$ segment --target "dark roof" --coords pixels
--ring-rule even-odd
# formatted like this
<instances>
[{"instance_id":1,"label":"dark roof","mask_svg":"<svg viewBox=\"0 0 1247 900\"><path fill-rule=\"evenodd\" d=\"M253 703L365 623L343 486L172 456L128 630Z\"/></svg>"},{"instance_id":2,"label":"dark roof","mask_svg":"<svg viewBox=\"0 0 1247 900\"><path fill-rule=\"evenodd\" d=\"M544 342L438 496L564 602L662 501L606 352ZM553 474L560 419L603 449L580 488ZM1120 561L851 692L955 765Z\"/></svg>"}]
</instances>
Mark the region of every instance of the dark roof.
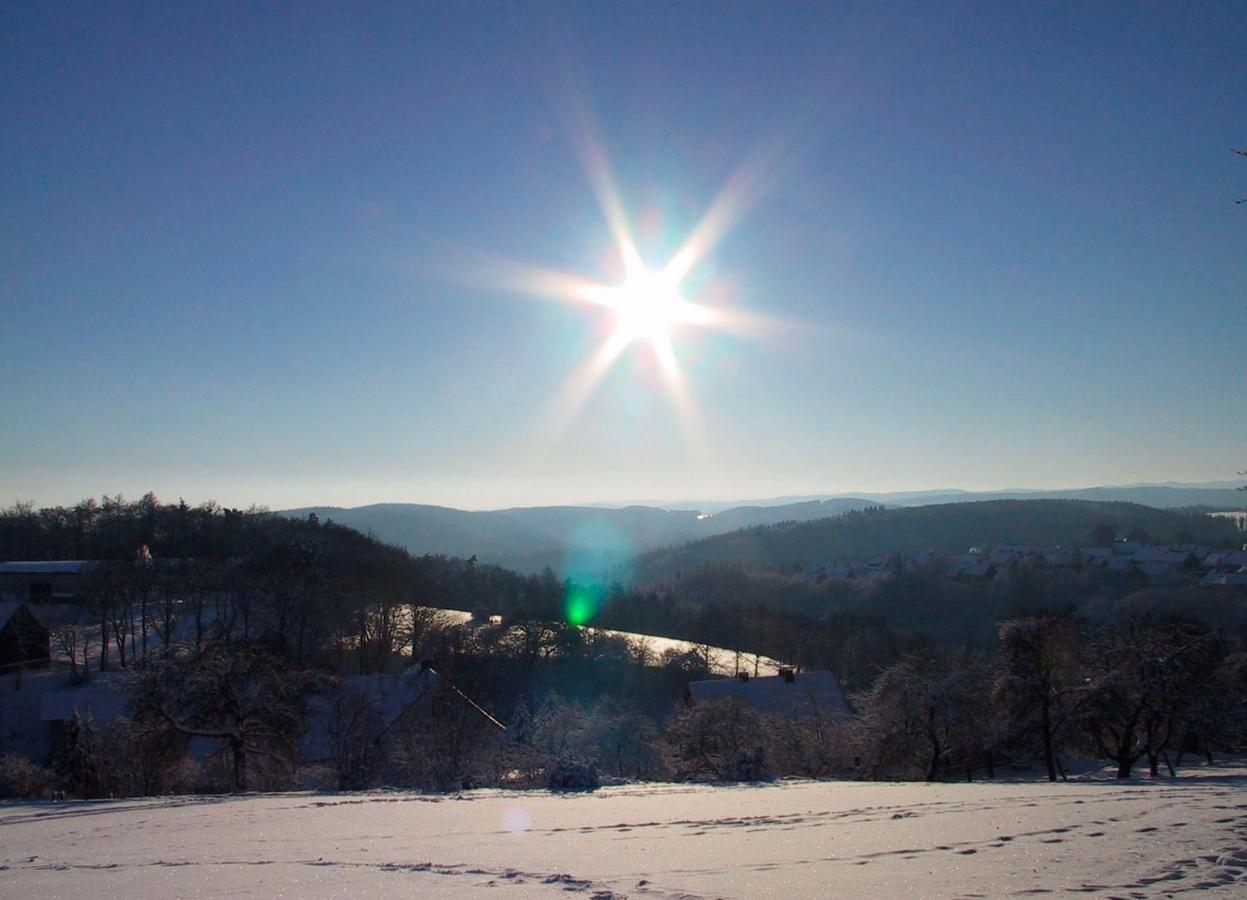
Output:
<instances>
[{"instance_id":1,"label":"dark roof","mask_svg":"<svg viewBox=\"0 0 1247 900\"><path fill-rule=\"evenodd\" d=\"M795 672L791 682L781 675L750 678L746 681L739 678L725 678L691 682L688 688L695 703L735 696L759 711L801 715L834 715L846 713L850 711L834 675L828 671Z\"/></svg>"},{"instance_id":2,"label":"dark roof","mask_svg":"<svg viewBox=\"0 0 1247 900\"><path fill-rule=\"evenodd\" d=\"M23 604L16 602L0 602L0 629L4 628L12 617Z\"/></svg>"},{"instance_id":3,"label":"dark roof","mask_svg":"<svg viewBox=\"0 0 1247 900\"><path fill-rule=\"evenodd\" d=\"M5 628L18 611L23 609L39 627L45 629L49 628L48 619L41 610L22 601L0 602L0 629ZM57 610L63 608L58 606Z\"/></svg>"},{"instance_id":4,"label":"dark roof","mask_svg":"<svg viewBox=\"0 0 1247 900\"><path fill-rule=\"evenodd\" d=\"M422 697L441 684L441 679L434 671L413 666L400 675L380 674L349 676L342 679L341 686L352 692L359 702L372 706L380 717L382 725L387 728ZM324 760L330 757L329 727L333 712L333 699L321 693L308 699L308 726L300 751L306 759Z\"/></svg>"},{"instance_id":5,"label":"dark roof","mask_svg":"<svg viewBox=\"0 0 1247 900\"><path fill-rule=\"evenodd\" d=\"M96 725L103 726L109 725L125 714L131 697L131 692L121 685L99 685L46 693L41 697L40 718L43 722L71 720L76 712L84 715L90 714Z\"/></svg>"}]
</instances>

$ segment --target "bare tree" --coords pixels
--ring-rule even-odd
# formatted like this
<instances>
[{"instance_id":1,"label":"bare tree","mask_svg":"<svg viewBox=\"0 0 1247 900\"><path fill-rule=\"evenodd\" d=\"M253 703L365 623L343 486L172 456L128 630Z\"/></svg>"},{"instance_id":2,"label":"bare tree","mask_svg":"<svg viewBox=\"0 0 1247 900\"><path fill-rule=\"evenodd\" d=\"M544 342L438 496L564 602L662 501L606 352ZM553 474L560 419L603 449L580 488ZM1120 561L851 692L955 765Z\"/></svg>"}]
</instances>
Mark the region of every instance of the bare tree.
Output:
<instances>
[{"instance_id":1,"label":"bare tree","mask_svg":"<svg viewBox=\"0 0 1247 900\"><path fill-rule=\"evenodd\" d=\"M1074 624L1065 618L1035 617L1007 621L999 625L1000 650L996 688L1012 731L1035 734L1039 739L1049 780L1057 780L1060 743L1084 696L1080 639Z\"/></svg>"},{"instance_id":2,"label":"bare tree","mask_svg":"<svg viewBox=\"0 0 1247 900\"><path fill-rule=\"evenodd\" d=\"M294 764L295 742L303 717L304 677L290 670L269 651L252 644L210 644L200 656L171 659L153 669L146 682L139 708L150 715L159 715L182 735L221 739L230 753L232 790L245 791L248 785L248 759L253 756L267 758L285 767Z\"/></svg>"},{"instance_id":3,"label":"bare tree","mask_svg":"<svg viewBox=\"0 0 1247 900\"><path fill-rule=\"evenodd\" d=\"M709 776L720 781L757 780L769 772L766 751L768 737L763 718L738 697L731 696L686 707L668 724L667 739L672 768L679 777Z\"/></svg>"},{"instance_id":4,"label":"bare tree","mask_svg":"<svg viewBox=\"0 0 1247 900\"><path fill-rule=\"evenodd\" d=\"M360 691L341 683L328 696L327 736L330 758L338 777L338 787L342 790L358 790L371 786L380 769L384 754L383 739L388 730L374 702Z\"/></svg>"},{"instance_id":5,"label":"bare tree","mask_svg":"<svg viewBox=\"0 0 1247 900\"><path fill-rule=\"evenodd\" d=\"M81 608L65 606L47 609L44 614L51 641L60 652L68 659L70 666L70 679L73 684L80 684L89 678L89 662L92 640L96 632L95 626L87 624L84 619L84 612Z\"/></svg>"},{"instance_id":6,"label":"bare tree","mask_svg":"<svg viewBox=\"0 0 1247 900\"><path fill-rule=\"evenodd\" d=\"M1113 624L1094 635L1091 647L1085 725L1099 751L1117 763L1117 778L1129 778L1138 759L1147 756L1153 776L1157 775L1158 763L1198 694L1199 683L1206 680L1213 667L1209 658L1211 634L1180 623L1135 620Z\"/></svg>"},{"instance_id":7,"label":"bare tree","mask_svg":"<svg viewBox=\"0 0 1247 900\"><path fill-rule=\"evenodd\" d=\"M883 670L870 689L858 697L859 721L863 748L875 773L897 770L911 775L923 770L926 780L936 780L950 763L956 761L969 768L982 752L984 722L981 715L988 692L981 667L973 660L954 661L941 660L929 654L910 654Z\"/></svg>"}]
</instances>

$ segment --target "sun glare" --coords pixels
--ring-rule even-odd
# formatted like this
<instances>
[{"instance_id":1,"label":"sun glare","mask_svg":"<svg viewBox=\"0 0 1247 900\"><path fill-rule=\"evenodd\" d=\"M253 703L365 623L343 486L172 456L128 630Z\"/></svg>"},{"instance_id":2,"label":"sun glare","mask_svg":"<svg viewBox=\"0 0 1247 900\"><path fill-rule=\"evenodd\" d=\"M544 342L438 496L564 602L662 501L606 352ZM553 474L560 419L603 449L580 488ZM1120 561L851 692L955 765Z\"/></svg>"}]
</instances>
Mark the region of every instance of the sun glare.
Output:
<instances>
[{"instance_id":1,"label":"sun glare","mask_svg":"<svg viewBox=\"0 0 1247 900\"><path fill-rule=\"evenodd\" d=\"M612 342L625 345L635 340L647 340L665 363L670 352L672 331L680 325L700 320L700 308L686 302L680 294L677 280L665 272L638 267L615 292L609 304L616 314L616 324Z\"/></svg>"},{"instance_id":2,"label":"sun glare","mask_svg":"<svg viewBox=\"0 0 1247 900\"><path fill-rule=\"evenodd\" d=\"M705 329L753 337L775 326L768 318L698 301L708 292L705 278L690 278L724 235L760 192L762 157L745 161L662 267L651 268L644 263L600 141L594 138L594 130L586 121L577 135L581 161L604 217L625 275L619 283L607 284L569 272L539 268L508 260L489 259L487 265L468 265L469 278L514 291L596 307L612 319L607 339L567 380L559 396L550 405L551 433L562 433L615 362L634 344L650 351L662 374L662 381L681 418L691 429L696 413L675 348L676 331Z\"/></svg>"}]
</instances>

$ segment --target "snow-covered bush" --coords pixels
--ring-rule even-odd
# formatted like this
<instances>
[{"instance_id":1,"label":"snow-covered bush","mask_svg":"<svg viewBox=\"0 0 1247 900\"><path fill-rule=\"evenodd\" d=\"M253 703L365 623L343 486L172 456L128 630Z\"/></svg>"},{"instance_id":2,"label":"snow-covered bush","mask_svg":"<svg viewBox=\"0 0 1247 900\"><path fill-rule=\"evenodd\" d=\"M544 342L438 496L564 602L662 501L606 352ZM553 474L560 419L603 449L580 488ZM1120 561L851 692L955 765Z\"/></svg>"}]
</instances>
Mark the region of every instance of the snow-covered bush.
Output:
<instances>
[{"instance_id":1,"label":"snow-covered bush","mask_svg":"<svg viewBox=\"0 0 1247 900\"><path fill-rule=\"evenodd\" d=\"M697 704L683 709L670 722L667 733L667 745L671 768L677 778L728 781L752 781L768 777L771 772L767 750L770 739L762 716L737 697L726 698Z\"/></svg>"},{"instance_id":2,"label":"snow-covered bush","mask_svg":"<svg viewBox=\"0 0 1247 900\"><path fill-rule=\"evenodd\" d=\"M36 765L23 756L12 754L0 755L0 798L11 799L37 798L45 795L52 784L53 776L48 770Z\"/></svg>"}]
</instances>

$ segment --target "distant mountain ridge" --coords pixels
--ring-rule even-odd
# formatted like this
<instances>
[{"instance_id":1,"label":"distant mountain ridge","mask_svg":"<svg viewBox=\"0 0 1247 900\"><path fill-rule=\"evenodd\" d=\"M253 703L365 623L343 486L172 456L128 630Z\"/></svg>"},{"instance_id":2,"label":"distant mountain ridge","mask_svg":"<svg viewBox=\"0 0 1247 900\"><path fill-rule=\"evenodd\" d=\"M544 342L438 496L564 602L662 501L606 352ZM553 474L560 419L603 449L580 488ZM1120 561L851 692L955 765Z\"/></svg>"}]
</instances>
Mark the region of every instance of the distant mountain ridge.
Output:
<instances>
[{"instance_id":1,"label":"distant mountain ridge","mask_svg":"<svg viewBox=\"0 0 1247 900\"><path fill-rule=\"evenodd\" d=\"M590 577L613 571L620 565L650 551L751 528L785 522L809 522L879 505L913 508L994 500L1073 500L1132 503L1159 509L1192 507L1247 508L1247 495L1231 488L1171 484L1097 487L1057 491L1009 491L978 493L953 489L921 492L780 498L739 503L711 502L686 508L639 505L526 507L484 511L470 511L424 504L386 503L350 508L322 506L282 510L283 515L302 518L312 513L404 547L414 554L432 553L466 557L474 555L482 561L532 573L549 566L559 573Z\"/></svg>"},{"instance_id":2,"label":"distant mountain ridge","mask_svg":"<svg viewBox=\"0 0 1247 900\"><path fill-rule=\"evenodd\" d=\"M1202 483L1165 482L1058 489L1037 489L1009 488L992 491L974 491L957 488L928 489L919 491L830 493L806 495L785 495L769 498L740 500L688 501L668 503L653 501L639 504L672 510L694 510L711 514L737 507L768 507L792 505L805 502L851 498L867 500L886 506L913 506L1000 499L1075 499L1129 502L1161 508L1207 507L1221 509L1247 509L1247 493L1238 490L1242 482L1219 481ZM600 503L591 506L606 508L635 504L616 504Z\"/></svg>"},{"instance_id":3,"label":"distant mountain ridge","mask_svg":"<svg viewBox=\"0 0 1247 900\"><path fill-rule=\"evenodd\" d=\"M1212 544L1241 542L1242 533L1227 520L1163 510L1132 503L1078 500L1008 499L899 508L880 508L834 518L757 527L653 551L637 559L631 576L637 584L654 584L707 565L740 564L762 569L780 569L804 564L928 553L965 553L972 547L1010 543L1037 546L1089 547L1095 529L1107 525L1121 537L1137 529L1159 543L1190 541Z\"/></svg>"},{"instance_id":4,"label":"distant mountain ridge","mask_svg":"<svg viewBox=\"0 0 1247 900\"><path fill-rule=\"evenodd\" d=\"M871 506L873 501L860 498L837 498L829 501L813 500L781 506L735 507L709 517L694 510L671 510L641 506L617 508L565 506L518 508L488 511L468 511L430 505L387 503L352 508L332 507L306 507L279 511L281 515L303 518L310 514L371 534L388 543L404 546L414 554L432 553L466 557L474 555L482 561L532 573L548 566L559 572L586 576L601 574L646 551L758 525L823 518Z\"/></svg>"}]
</instances>

